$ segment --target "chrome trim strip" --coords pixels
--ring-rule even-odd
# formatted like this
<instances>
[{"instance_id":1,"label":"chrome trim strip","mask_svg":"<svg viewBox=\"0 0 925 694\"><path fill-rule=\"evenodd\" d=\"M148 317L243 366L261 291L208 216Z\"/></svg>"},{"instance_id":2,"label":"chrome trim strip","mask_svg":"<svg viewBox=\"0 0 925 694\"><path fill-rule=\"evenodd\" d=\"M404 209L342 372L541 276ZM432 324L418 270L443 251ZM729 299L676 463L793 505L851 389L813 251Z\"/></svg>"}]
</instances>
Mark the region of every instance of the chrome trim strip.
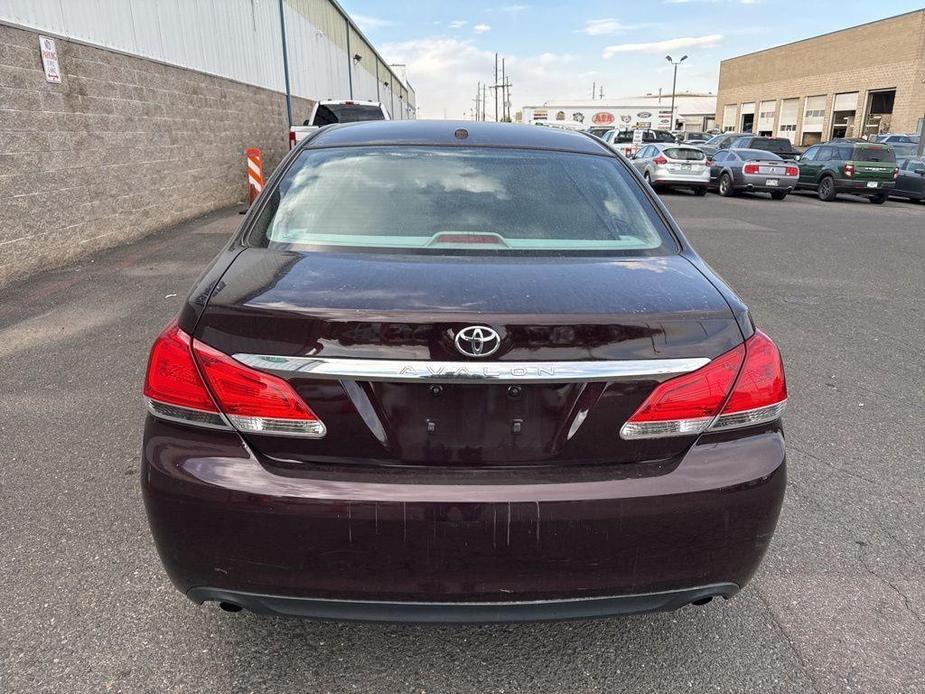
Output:
<instances>
[{"instance_id":1,"label":"chrome trim strip","mask_svg":"<svg viewBox=\"0 0 925 694\"><path fill-rule=\"evenodd\" d=\"M144 399L147 410L152 416L163 420L197 427L228 431L235 431L223 414L219 414L168 404L145 397Z\"/></svg>"},{"instance_id":2,"label":"chrome trim strip","mask_svg":"<svg viewBox=\"0 0 925 694\"><path fill-rule=\"evenodd\" d=\"M644 379L659 381L700 369L711 361L707 358L586 361L552 361L538 362L392 360L303 357L246 354L234 354L235 359L255 369L287 373L298 373L317 379L389 382L403 381L433 383L487 382L502 383L565 383L603 381L620 381Z\"/></svg>"}]
</instances>

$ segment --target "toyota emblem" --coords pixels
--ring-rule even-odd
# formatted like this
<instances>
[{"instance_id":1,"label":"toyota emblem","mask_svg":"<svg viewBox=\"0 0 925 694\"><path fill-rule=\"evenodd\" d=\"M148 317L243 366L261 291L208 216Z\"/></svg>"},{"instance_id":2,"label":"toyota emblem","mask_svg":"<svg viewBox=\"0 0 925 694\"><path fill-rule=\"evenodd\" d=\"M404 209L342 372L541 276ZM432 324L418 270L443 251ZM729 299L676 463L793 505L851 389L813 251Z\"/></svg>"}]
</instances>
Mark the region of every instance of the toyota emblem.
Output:
<instances>
[{"instance_id":1,"label":"toyota emblem","mask_svg":"<svg viewBox=\"0 0 925 694\"><path fill-rule=\"evenodd\" d=\"M501 342L499 334L492 328L485 326L469 326L457 332L455 339L455 344L458 351L465 356L477 358L486 357L494 353L499 349Z\"/></svg>"}]
</instances>

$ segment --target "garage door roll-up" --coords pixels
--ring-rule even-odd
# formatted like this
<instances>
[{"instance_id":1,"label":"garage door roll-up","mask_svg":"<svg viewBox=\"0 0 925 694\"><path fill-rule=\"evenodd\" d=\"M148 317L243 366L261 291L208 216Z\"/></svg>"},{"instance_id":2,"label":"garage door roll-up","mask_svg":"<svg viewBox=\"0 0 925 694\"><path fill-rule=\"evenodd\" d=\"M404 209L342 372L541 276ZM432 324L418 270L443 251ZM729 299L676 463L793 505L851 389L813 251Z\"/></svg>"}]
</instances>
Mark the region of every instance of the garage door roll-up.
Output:
<instances>
[{"instance_id":1,"label":"garage door roll-up","mask_svg":"<svg viewBox=\"0 0 925 694\"><path fill-rule=\"evenodd\" d=\"M855 111L857 108L858 96L858 92L854 92L852 93L847 93L837 94L835 97L833 110L837 112L840 111Z\"/></svg>"}]
</instances>

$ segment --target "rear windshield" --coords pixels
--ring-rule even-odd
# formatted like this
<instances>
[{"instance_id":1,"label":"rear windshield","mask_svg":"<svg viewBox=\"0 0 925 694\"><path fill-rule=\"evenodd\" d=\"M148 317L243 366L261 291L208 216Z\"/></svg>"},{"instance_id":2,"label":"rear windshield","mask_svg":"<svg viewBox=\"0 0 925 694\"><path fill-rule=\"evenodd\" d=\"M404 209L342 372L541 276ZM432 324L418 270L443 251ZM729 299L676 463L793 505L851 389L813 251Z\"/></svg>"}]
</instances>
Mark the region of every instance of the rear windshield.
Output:
<instances>
[{"instance_id":1,"label":"rear windshield","mask_svg":"<svg viewBox=\"0 0 925 694\"><path fill-rule=\"evenodd\" d=\"M368 249L403 249L420 252L566 253L573 252L642 255L658 255L677 251L675 243L640 186L614 157L556 152L485 148L376 146L306 150L291 164L249 236L250 244L281 249L344 247Z\"/></svg>"},{"instance_id":2,"label":"rear windshield","mask_svg":"<svg viewBox=\"0 0 925 694\"><path fill-rule=\"evenodd\" d=\"M706 159L704 154L701 150L682 148L666 148L663 152L666 157L677 160L696 161L700 161Z\"/></svg>"},{"instance_id":3,"label":"rear windshield","mask_svg":"<svg viewBox=\"0 0 925 694\"><path fill-rule=\"evenodd\" d=\"M885 162L896 162L895 154L892 148L885 146L883 147L855 147L853 153L851 160L856 161Z\"/></svg>"},{"instance_id":4,"label":"rear windshield","mask_svg":"<svg viewBox=\"0 0 925 694\"><path fill-rule=\"evenodd\" d=\"M380 106L356 104L329 104L327 105L319 105L311 125L320 126L332 124L376 120L385 120Z\"/></svg>"},{"instance_id":5,"label":"rear windshield","mask_svg":"<svg viewBox=\"0 0 925 694\"><path fill-rule=\"evenodd\" d=\"M791 142L785 138L774 138L772 139L754 139L751 143L751 149L757 150L761 150L769 152L790 152L792 148Z\"/></svg>"},{"instance_id":6,"label":"rear windshield","mask_svg":"<svg viewBox=\"0 0 925 694\"><path fill-rule=\"evenodd\" d=\"M782 158L772 152L755 149L736 149L735 152L744 160L768 160L773 161L780 160Z\"/></svg>"}]
</instances>

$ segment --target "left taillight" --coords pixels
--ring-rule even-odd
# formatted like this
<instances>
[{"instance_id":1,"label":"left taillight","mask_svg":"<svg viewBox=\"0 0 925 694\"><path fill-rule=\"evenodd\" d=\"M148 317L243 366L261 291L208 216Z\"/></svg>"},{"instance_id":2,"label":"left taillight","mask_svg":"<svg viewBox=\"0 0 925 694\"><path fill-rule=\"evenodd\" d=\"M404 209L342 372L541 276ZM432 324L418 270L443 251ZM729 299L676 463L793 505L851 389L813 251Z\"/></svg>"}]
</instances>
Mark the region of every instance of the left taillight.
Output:
<instances>
[{"instance_id":1,"label":"left taillight","mask_svg":"<svg viewBox=\"0 0 925 694\"><path fill-rule=\"evenodd\" d=\"M247 432L319 438L326 434L324 425L287 382L275 376L252 369L211 347L192 338L172 322L157 339L151 351L144 388L144 393L149 412L160 418L214 428L234 428Z\"/></svg>"},{"instance_id":2,"label":"left taillight","mask_svg":"<svg viewBox=\"0 0 925 694\"><path fill-rule=\"evenodd\" d=\"M153 415L165 419L215 428L229 428L228 423L221 414L202 378L192 355L190 337L173 320L156 339L150 352L143 392L148 409Z\"/></svg>"},{"instance_id":3,"label":"left taillight","mask_svg":"<svg viewBox=\"0 0 925 694\"><path fill-rule=\"evenodd\" d=\"M295 132L290 130L288 134L288 137L289 149L291 149L295 146L296 142L296 136Z\"/></svg>"},{"instance_id":4,"label":"left taillight","mask_svg":"<svg viewBox=\"0 0 925 694\"><path fill-rule=\"evenodd\" d=\"M772 422L781 416L787 401L786 382L780 353L771 339L758 330L752 337L699 370L666 381L657 387L623 426L620 433L623 439L643 439L698 434L708 431L722 431Z\"/></svg>"}]
</instances>

